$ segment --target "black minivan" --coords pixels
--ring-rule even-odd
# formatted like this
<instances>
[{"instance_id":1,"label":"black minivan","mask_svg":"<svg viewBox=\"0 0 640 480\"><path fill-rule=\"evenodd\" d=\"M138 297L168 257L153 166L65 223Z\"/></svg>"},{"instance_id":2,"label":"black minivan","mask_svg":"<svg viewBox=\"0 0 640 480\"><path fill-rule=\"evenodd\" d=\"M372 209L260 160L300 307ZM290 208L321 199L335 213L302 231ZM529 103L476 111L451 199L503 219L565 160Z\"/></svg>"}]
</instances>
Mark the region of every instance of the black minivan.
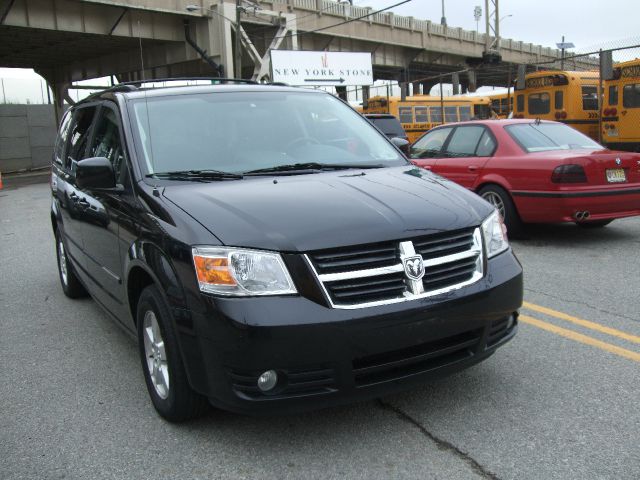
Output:
<instances>
[{"instance_id":1,"label":"black minivan","mask_svg":"<svg viewBox=\"0 0 640 480\"><path fill-rule=\"evenodd\" d=\"M91 96L70 108L62 119L53 159L51 220L55 236L60 279L65 294L73 299L88 293L137 341L150 398L160 415L173 422L195 417L209 405L249 414L297 411L375 397L466 368L484 359L515 335L523 291L521 266L510 249L500 215L489 204L462 187L410 164L396 147L355 110L328 93L291 87L224 82L212 85L156 87L125 83Z\"/></svg>"}]
</instances>

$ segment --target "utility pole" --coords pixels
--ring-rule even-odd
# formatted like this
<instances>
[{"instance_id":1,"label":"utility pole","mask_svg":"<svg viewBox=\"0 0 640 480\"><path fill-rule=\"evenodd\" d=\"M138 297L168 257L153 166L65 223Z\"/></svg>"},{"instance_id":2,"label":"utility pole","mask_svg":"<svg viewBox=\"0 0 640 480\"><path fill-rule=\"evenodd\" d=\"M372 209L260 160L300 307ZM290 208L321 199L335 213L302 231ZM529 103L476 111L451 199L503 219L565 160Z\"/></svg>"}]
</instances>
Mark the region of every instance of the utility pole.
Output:
<instances>
[{"instance_id":1,"label":"utility pole","mask_svg":"<svg viewBox=\"0 0 640 480\"><path fill-rule=\"evenodd\" d=\"M565 52L566 49L574 48L575 46L573 43L569 42L565 42L565 38L563 34L562 38L562 42L560 43L556 43L557 49L558 47L561 51L561 70L564 70L564 66Z\"/></svg>"},{"instance_id":2,"label":"utility pole","mask_svg":"<svg viewBox=\"0 0 640 480\"><path fill-rule=\"evenodd\" d=\"M235 78L242 79L242 68L241 63L242 59L241 44L241 4L241 0L236 0L236 7L235 30L235 45L234 60Z\"/></svg>"}]
</instances>

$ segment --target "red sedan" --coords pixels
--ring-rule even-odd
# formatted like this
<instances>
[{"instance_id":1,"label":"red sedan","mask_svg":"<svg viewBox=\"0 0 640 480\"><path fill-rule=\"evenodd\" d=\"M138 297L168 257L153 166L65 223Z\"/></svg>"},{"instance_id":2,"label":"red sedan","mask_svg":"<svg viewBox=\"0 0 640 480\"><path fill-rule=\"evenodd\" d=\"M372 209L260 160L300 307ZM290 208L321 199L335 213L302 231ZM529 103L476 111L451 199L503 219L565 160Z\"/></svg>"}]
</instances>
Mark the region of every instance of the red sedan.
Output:
<instances>
[{"instance_id":1,"label":"red sedan","mask_svg":"<svg viewBox=\"0 0 640 480\"><path fill-rule=\"evenodd\" d=\"M476 192L500 211L511 234L517 233L525 223L575 222L582 227L602 227L617 218L640 215L640 154L608 150L581 133L561 123L523 119L475 121L444 125L429 131L411 146L410 160L416 165L432 171Z\"/></svg>"}]
</instances>

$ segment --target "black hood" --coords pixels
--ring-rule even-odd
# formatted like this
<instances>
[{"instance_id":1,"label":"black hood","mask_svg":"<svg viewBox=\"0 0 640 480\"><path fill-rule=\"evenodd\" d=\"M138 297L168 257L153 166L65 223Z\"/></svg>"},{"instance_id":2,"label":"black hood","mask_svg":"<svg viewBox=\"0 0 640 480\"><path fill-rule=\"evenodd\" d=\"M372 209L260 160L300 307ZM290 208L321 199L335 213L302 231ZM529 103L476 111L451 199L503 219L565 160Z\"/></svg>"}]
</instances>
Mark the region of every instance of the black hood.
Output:
<instances>
[{"instance_id":1,"label":"black hood","mask_svg":"<svg viewBox=\"0 0 640 480\"><path fill-rule=\"evenodd\" d=\"M478 225L491 213L491 207L474 194L451 182L421 169L410 166L403 167L342 171L286 176L247 177L239 180L169 186L164 189L164 196L198 221L226 245L290 252L307 251L351 245L403 239Z\"/></svg>"}]
</instances>

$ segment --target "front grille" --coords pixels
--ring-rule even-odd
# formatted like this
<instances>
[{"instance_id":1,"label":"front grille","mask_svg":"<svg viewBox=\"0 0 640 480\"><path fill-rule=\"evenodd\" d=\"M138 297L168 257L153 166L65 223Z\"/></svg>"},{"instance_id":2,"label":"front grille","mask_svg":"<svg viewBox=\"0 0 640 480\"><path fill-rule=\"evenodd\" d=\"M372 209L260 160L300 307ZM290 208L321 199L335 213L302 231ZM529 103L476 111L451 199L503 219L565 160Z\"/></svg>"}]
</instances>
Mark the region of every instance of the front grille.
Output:
<instances>
[{"instance_id":1,"label":"front grille","mask_svg":"<svg viewBox=\"0 0 640 480\"><path fill-rule=\"evenodd\" d=\"M242 372L235 370L229 370L228 373L233 389L242 396L252 399L280 399L298 396L330 393L336 391L335 377L335 373L333 369L316 369L312 370L290 370L286 371L278 370L279 378L279 382L273 392L263 393L257 386L257 382L259 375L263 372Z\"/></svg>"},{"instance_id":2,"label":"front grille","mask_svg":"<svg viewBox=\"0 0 640 480\"><path fill-rule=\"evenodd\" d=\"M482 245L480 231L477 227L468 229L419 237L414 239L385 242L312 252L308 254L307 258L321 283L332 306L336 308L354 308L385 303L392 303L444 293L472 283L480 279L483 273ZM418 255L422 257L425 269L421 288L410 281L402 261L403 251L406 258L410 256L406 252L407 245Z\"/></svg>"},{"instance_id":3,"label":"front grille","mask_svg":"<svg viewBox=\"0 0 640 480\"><path fill-rule=\"evenodd\" d=\"M473 352L481 338L482 328L439 340L399 350L353 359L354 380L357 387L363 387L378 383L401 378L439 368L464 360L473 356Z\"/></svg>"}]
</instances>

